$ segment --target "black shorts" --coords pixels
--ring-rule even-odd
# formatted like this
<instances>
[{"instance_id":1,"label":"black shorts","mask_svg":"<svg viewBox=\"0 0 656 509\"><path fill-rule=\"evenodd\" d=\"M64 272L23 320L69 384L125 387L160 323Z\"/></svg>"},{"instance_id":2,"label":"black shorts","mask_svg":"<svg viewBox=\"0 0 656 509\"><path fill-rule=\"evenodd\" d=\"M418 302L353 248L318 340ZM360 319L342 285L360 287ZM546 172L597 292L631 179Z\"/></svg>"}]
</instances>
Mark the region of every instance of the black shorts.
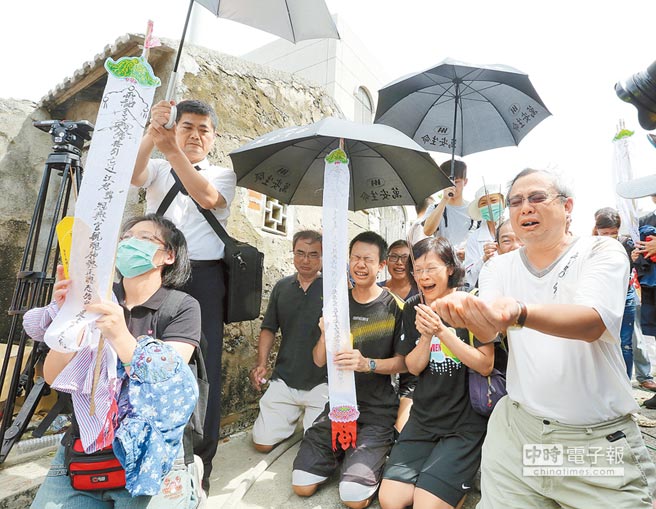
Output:
<instances>
[{"instance_id":1,"label":"black shorts","mask_svg":"<svg viewBox=\"0 0 656 509\"><path fill-rule=\"evenodd\" d=\"M463 496L469 492L476 474L480 466L482 444L485 436L485 431L458 431L448 434L438 434L425 431L418 426L411 417L401 433L390 454L383 478L410 484L427 491L455 507Z\"/></svg>"},{"instance_id":2,"label":"black shorts","mask_svg":"<svg viewBox=\"0 0 656 509\"><path fill-rule=\"evenodd\" d=\"M356 449L349 448L345 451L338 446L337 451L332 450L331 422L328 417L326 409L315 421L311 428L306 431L293 464L293 469L328 478L342 465L340 481L351 482L371 487L375 486L380 482L385 461L393 443L394 437L394 426L383 426L372 424L357 424L357 432Z\"/></svg>"}]
</instances>

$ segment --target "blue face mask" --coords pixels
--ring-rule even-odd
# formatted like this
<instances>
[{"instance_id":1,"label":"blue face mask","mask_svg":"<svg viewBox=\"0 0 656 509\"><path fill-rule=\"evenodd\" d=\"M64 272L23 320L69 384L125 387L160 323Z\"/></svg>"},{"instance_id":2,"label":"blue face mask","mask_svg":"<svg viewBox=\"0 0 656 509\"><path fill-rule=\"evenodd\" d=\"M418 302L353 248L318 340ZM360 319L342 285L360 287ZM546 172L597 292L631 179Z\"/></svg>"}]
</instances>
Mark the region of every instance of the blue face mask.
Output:
<instances>
[{"instance_id":1,"label":"blue face mask","mask_svg":"<svg viewBox=\"0 0 656 509\"><path fill-rule=\"evenodd\" d=\"M120 242L118 246L116 258L116 267L124 278L133 278L143 274L157 267L153 260L155 254L158 250L158 246L151 242L134 238L129 238Z\"/></svg>"},{"instance_id":2,"label":"blue face mask","mask_svg":"<svg viewBox=\"0 0 656 509\"><path fill-rule=\"evenodd\" d=\"M480 212L482 217L485 221L490 221L497 222L503 214L503 206L501 202L496 203L488 205L490 206L479 207ZM490 217L490 208L492 213L492 217Z\"/></svg>"}]
</instances>

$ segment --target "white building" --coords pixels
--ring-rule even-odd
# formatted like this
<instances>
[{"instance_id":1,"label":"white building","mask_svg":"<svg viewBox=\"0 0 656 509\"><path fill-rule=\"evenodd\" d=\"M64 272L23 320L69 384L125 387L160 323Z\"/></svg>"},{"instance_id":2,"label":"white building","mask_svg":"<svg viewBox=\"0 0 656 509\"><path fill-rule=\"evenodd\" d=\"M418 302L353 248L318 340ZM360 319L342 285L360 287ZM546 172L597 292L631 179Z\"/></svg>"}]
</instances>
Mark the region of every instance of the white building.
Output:
<instances>
[{"instance_id":1,"label":"white building","mask_svg":"<svg viewBox=\"0 0 656 509\"><path fill-rule=\"evenodd\" d=\"M377 91L393 78L373 56L359 38L337 15L333 15L341 40L321 39L304 41L294 44L283 39L279 39L244 55L241 58L299 76L313 83L322 86L335 101L347 119L358 122L369 123L373 121L377 98ZM405 236L409 210L401 206L367 210L369 228L378 232L390 243Z\"/></svg>"}]
</instances>

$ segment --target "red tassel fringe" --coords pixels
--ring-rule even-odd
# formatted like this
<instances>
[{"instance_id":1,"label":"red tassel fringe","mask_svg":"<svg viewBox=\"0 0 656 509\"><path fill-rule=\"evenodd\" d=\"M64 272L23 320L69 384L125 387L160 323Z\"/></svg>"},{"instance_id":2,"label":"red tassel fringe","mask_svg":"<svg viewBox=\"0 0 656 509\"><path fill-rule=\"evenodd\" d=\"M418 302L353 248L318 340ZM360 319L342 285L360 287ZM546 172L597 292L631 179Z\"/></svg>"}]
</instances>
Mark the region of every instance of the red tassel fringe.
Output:
<instances>
[{"instance_id":1,"label":"red tassel fringe","mask_svg":"<svg viewBox=\"0 0 656 509\"><path fill-rule=\"evenodd\" d=\"M339 422L331 421L332 439L332 446L333 450L337 450L337 441L344 451L350 447L356 448L357 431L357 420L353 421L347 422Z\"/></svg>"}]
</instances>

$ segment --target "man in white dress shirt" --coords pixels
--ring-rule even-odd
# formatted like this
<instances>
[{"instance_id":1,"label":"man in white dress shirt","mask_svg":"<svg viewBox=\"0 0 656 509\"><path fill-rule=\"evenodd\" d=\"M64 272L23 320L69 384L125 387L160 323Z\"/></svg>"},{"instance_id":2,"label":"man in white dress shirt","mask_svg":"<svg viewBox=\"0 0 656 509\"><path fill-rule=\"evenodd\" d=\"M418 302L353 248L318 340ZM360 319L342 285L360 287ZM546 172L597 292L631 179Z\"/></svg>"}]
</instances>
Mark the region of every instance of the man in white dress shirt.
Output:
<instances>
[{"instance_id":1,"label":"man in white dress shirt","mask_svg":"<svg viewBox=\"0 0 656 509\"><path fill-rule=\"evenodd\" d=\"M211 211L225 229L230 211L230 205L235 195L236 175L232 170L211 165L207 157L215 141L218 120L212 107L200 101L186 100L177 105L176 122L170 130L165 128L171 113L171 104L162 100L151 109L151 123L142 141L133 173L131 184L146 189L147 212L158 212L174 222L186 237L192 265L192 277L185 290L199 301L201 308L202 331L204 336L203 351L210 386L204 428L203 442L195 446L195 452L203 459L204 469L203 488L209 492L209 478L219 438L221 391L221 362L223 338L223 316L225 289L224 245L190 197L202 208ZM149 159L155 146L166 159ZM176 182L173 170L184 190L171 191Z\"/></svg>"}]
</instances>

